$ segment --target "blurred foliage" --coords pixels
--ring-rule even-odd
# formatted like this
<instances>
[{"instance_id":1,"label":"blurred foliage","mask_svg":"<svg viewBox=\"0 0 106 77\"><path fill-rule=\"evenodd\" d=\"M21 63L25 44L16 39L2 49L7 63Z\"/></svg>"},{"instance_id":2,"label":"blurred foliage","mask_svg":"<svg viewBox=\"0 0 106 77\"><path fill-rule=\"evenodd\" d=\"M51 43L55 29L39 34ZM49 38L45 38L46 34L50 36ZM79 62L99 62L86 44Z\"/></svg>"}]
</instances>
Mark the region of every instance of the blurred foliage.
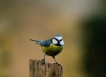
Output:
<instances>
[{"instance_id":1,"label":"blurred foliage","mask_svg":"<svg viewBox=\"0 0 106 77\"><path fill-rule=\"evenodd\" d=\"M8 75L6 73L6 69L8 69L8 68L11 64L11 50L12 52L11 47L12 44L11 43L11 38L7 35L1 35L0 38L0 77L8 77ZM8 38L8 39L7 40L7 38Z\"/></svg>"},{"instance_id":2,"label":"blurred foliage","mask_svg":"<svg viewBox=\"0 0 106 77\"><path fill-rule=\"evenodd\" d=\"M91 76L96 77L105 77L106 73L106 62L105 58L106 59L105 55L106 49L106 13L101 13L103 14L93 16L86 21L84 21L83 29L84 33L83 31L84 37L83 41L84 45L84 53L85 51L84 58L84 65L86 70Z\"/></svg>"},{"instance_id":3,"label":"blurred foliage","mask_svg":"<svg viewBox=\"0 0 106 77\"><path fill-rule=\"evenodd\" d=\"M3 68L7 68L5 67L9 66L9 65L10 61L9 63L10 59L9 61L10 57L8 56L10 56L8 52L7 54L7 51L2 51L0 55L0 68L2 69Z\"/></svg>"}]
</instances>

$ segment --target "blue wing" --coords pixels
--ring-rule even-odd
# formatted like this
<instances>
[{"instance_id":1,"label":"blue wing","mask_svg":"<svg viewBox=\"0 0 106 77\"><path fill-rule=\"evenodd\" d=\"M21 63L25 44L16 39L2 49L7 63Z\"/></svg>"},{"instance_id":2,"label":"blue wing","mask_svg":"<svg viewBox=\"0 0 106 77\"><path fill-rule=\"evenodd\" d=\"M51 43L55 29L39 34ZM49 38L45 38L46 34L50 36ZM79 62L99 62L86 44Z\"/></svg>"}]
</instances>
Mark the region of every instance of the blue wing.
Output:
<instances>
[{"instance_id":1,"label":"blue wing","mask_svg":"<svg viewBox=\"0 0 106 77\"><path fill-rule=\"evenodd\" d=\"M30 39L32 41L33 41L42 46L46 46L46 47L50 46L51 43L50 40L41 40L43 41L38 40L34 40Z\"/></svg>"}]
</instances>

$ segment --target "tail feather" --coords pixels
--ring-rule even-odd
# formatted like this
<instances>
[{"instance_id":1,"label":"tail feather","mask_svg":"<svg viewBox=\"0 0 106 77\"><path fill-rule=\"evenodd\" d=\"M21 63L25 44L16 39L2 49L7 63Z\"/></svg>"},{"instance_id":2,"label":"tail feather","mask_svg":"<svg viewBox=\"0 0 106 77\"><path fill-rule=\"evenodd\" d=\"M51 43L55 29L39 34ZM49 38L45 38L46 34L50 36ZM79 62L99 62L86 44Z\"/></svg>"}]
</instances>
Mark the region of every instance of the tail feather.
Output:
<instances>
[{"instance_id":1,"label":"tail feather","mask_svg":"<svg viewBox=\"0 0 106 77\"><path fill-rule=\"evenodd\" d=\"M35 43L41 45L41 41L37 40L35 40Z\"/></svg>"},{"instance_id":2,"label":"tail feather","mask_svg":"<svg viewBox=\"0 0 106 77\"><path fill-rule=\"evenodd\" d=\"M35 43L40 45L43 46L50 46L50 44L45 40L39 41L41 40L36 40L30 39L30 40L35 42Z\"/></svg>"},{"instance_id":3,"label":"tail feather","mask_svg":"<svg viewBox=\"0 0 106 77\"><path fill-rule=\"evenodd\" d=\"M30 39L31 41L35 41L36 40Z\"/></svg>"},{"instance_id":4,"label":"tail feather","mask_svg":"<svg viewBox=\"0 0 106 77\"><path fill-rule=\"evenodd\" d=\"M29 40L33 41L37 44L41 45L41 41L39 40L35 40L31 39Z\"/></svg>"}]
</instances>

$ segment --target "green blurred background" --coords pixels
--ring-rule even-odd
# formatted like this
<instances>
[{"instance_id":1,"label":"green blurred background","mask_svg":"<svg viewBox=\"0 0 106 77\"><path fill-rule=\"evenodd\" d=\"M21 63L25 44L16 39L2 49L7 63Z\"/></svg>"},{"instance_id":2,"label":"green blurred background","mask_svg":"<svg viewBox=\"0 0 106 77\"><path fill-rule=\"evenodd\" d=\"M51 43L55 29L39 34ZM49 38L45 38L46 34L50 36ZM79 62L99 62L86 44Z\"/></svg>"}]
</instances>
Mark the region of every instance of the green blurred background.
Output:
<instances>
[{"instance_id":1,"label":"green blurred background","mask_svg":"<svg viewBox=\"0 0 106 77\"><path fill-rule=\"evenodd\" d=\"M65 45L63 50L56 58L59 63L63 66L63 77L105 77L106 73L106 60L105 62L106 42L106 1L104 0L56 0L26 0L0 0L0 77L29 77L29 59L36 59L40 60L43 58L43 54L40 47L29 40L30 38L35 39L41 39L39 40L51 38L57 34L61 34L62 35L65 42ZM46 61L52 63L54 63L54 61L51 57L47 56L46 57Z\"/></svg>"}]
</instances>

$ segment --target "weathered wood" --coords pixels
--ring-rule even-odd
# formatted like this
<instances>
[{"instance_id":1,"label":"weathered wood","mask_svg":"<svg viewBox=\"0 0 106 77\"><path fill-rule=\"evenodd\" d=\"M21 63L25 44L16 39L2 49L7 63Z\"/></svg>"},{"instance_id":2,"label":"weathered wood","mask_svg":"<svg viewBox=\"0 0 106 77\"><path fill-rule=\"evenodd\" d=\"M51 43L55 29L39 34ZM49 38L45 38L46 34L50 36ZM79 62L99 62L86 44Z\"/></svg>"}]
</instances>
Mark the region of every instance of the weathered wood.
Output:
<instances>
[{"instance_id":1,"label":"weathered wood","mask_svg":"<svg viewBox=\"0 0 106 77\"><path fill-rule=\"evenodd\" d=\"M30 77L62 77L63 75L63 70L62 66L58 65L59 64L54 64L48 63L42 64L42 61L38 60L34 60L30 59L29 62L29 71Z\"/></svg>"}]
</instances>

